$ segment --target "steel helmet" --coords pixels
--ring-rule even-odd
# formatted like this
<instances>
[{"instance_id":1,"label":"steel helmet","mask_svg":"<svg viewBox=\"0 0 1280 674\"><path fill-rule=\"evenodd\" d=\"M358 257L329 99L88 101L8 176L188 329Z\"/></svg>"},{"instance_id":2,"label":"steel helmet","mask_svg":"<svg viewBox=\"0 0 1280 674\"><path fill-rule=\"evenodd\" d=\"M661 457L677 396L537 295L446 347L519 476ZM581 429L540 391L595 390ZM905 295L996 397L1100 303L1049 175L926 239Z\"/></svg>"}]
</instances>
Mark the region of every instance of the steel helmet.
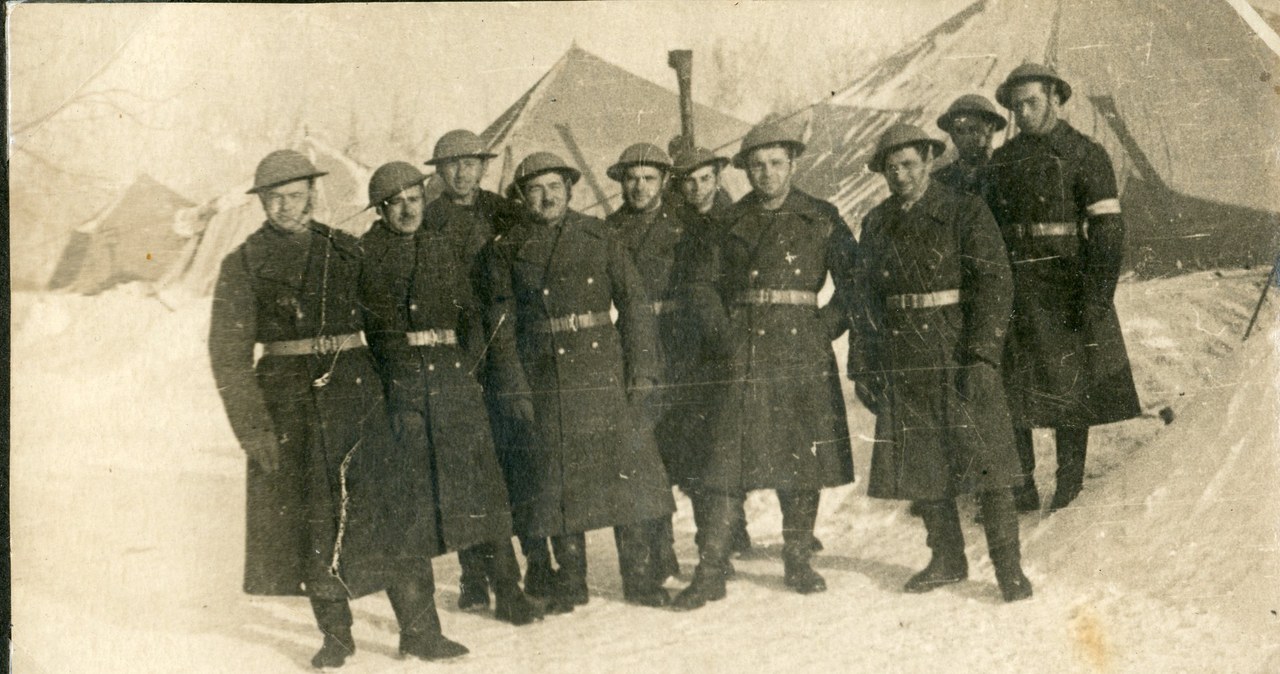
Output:
<instances>
[{"instance_id":1,"label":"steel helmet","mask_svg":"<svg viewBox=\"0 0 1280 674\"><path fill-rule=\"evenodd\" d=\"M521 160L514 172L513 183L521 184L530 179L549 172L559 172L571 186L581 178L581 172L569 165L555 153L542 151L532 153Z\"/></svg>"},{"instance_id":2,"label":"steel helmet","mask_svg":"<svg viewBox=\"0 0 1280 674\"><path fill-rule=\"evenodd\" d=\"M306 156L294 150L277 150L267 155L258 165L255 174L253 187L246 193L256 194L277 186L303 179L309 179L327 175L327 172L319 171Z\"/></svg>"},{"instance_id":3,"label":"steel helmet","mask_svg":"<svg viewBox=\"0 0 1280 674\"><path fill-rule=\"evenodd\" d=\"M733 167L745 170L747 158L752 151L758 148L773 145L780 145L792 148L794 158L800 156L804 151L806 147L802 140L802 128L798 125L785 125L782 120L766 120L753 127L742 140L740 150L733 158Z\"/></svg>"},{"instance_id":4,"label":"steel helmet","mask_svg":"<svg viewBox=\"0 0 1280 674\"><path fill-rule=\"evenodd\" d=\"M705 165L714 165L719 171L730 163L729 159L714 154L711 150L701 147L694 147L677 153L674 158L672 170L679 175L688 174Z\"/></svg>"},{"instance_id":5,"label":"steel helmet","mask_svg":"<svg viewBox=\"0 0 1280 674\"><path fill-rule=\"evenodd\" d=\"M640 165L657 167L667 173L672 167L672 161L669 155L658 147L649 143L637 143L626 148L620 156L617 162L606 170L606 175L613 180L621 182L628 167Z\"/></svg>"},{"instance_id":6,"label":"steel helmet","mask_svg":"<svg viewBox=\"0 0 1280 674\"><path fill-rule=\"evenodd\" d=\"M1034 63L1024 63L1013 70L996 90L996 100L1007 109L1012 109L1012 102L1009 98L1012 93L1012 89L1019 84L1029 81L1042 81L1056 84L1063 104L1068 101L1072 92L1070 85L1050 66Z\"/></svg>"},{"instance_id":7,"label":"steel helmet","mask_svg":"<svg viewBox=\"0 0 1280 674\"><path fill-rule=\"evenodd\" d=\"M464 129L458 129L446 133L440 137L435 146L432 158L424 164L434 166L452 159L467 157L477 157L483 159L489 159L497 156L488 151L481 138L472 132Z\"/></svg>"},{"instance_id":8,"label":"steel helmet","mask_svg":"<svg viewBox=\"0 0 1280 674\"><path fill-rule=\"evenodd\" d=\"M938 127L951 134L951 124L958 117L969 115L982 118L992 124L995 131L1003 130L1007 125L1007 121L986 97L976 94L966 94L956 99L949 107L946 112L937 118L936 122Z\"/></svg>"},{"instance_id":9,"label":"steel helmet","mask_svg":"<svg viewBox=\"0 0 1280 674\"><path fill-rule=\"evenodd\" d=\"M420 184L428 178L413 165L402 161L395 161L380 166L372 175L368 186L369 202L369 208L376 207L407 188Z\"/></svg>"},{"instance_id":10,"label":"steel helmet","mask_svg":"<svg viewBox=\"0 0 1280 674\"><path fill-rule=\"evenodd\" d=\"M878 173L883 171L883 163L888 154L901 147L924 145L932 148L935 157L941 154L946 147L944 142L930 137L919 127L907 124L896 124L888 129L879 139L875 152L867 167L872 171Z\"/></svg>"}]
</instances>

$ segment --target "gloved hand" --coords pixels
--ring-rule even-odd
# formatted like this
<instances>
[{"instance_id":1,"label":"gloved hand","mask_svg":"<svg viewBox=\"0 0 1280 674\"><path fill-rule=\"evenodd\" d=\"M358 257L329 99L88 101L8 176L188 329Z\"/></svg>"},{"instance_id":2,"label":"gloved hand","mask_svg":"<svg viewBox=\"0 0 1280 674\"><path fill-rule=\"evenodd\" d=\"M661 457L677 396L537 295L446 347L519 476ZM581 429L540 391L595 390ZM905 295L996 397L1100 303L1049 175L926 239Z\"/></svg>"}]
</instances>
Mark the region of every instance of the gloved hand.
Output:
<instances>
[{"instance_id":1,"label":"gloved hand","mask_svg":"<svg viewBox=\"0 0 1280 674\"><path fill-rule=\"evenodd\" d=\"M879 415L886 387L883 375L876 374L874 375L861 376L854 378L855 393L860 402L874 415Z\"/></svg>"},{"instance_id":2,"label":"gloved hand","mask_svg":"<svg viewBox=\"0 0 1280 674\"><path fill-rule=\"evenodd\" d=\"M534 408L531 399L526 396L512 396L507 401L507 413L512 418L527 423L532 423L535 418Z\"/></svg>"},{"instance_id":3,"label":"gloved hand","mask_svg":"<svg viewBox=\"0 0 1280 674\"><path fill-rule=\"evenodd\" d=\"M634 377L627 389L628 400L631 404L636 406L643 405L653 396L656 391L656 387L657 381L650 377Z\"/></svg>"},{"instance_id":4,"label":"gloved hand","mask_svg":"<svg viewBox=\"0 0 1280 674\"><path fill-rule=\"evenodd\" d=\"M270 474L279 468L279 445L284 439L279 440L271 433L263 433L243 443L243 449L253 462L264 472Z\"/></svg>"}]
</instances>

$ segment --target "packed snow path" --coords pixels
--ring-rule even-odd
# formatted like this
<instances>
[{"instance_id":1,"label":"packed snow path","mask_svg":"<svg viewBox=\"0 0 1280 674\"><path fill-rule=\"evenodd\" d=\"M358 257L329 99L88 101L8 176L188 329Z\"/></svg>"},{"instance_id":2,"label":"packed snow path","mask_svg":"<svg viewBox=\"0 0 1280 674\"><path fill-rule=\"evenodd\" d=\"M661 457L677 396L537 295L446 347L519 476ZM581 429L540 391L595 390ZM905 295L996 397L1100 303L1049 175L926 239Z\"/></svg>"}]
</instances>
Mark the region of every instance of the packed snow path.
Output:
<instances>
[{"instance_id":1,"label":"packed snow path","mask_svg":"<svg viewBox=\"0 0 1280 674\"><path fill-rule=\"evenodd\" d=\"M454 672L815 671L1280 672L1280 522L1276 312L1266 307L1256 336L1242 346L1239 340L1262 274L1232 271L1121 285L1118 302L1147 417L1094 431L1085 492L1067 512L1023 516L1024 565L1036 588L1033 600L1001 604L971 502L962 500L972 579L922 596L901 595L900 585L927 561L923 527L898 504L864 496L872 418L855 403L851 409L859 483L824 493L817 533L827 547L815 560L831 591L807 598L786 591L781 582L780 519L772 494L754 493L747 506L757 552L740 560L726 600L685 615L623 604L611 534L589 535L591 602L573 613L516 629L481 613L457 611L457 563L453 554L436 560L437 598L446 634L470 647L472 654L447 666ZM304 672L320 640L304 599L250 598L240 592L244 521L243 458L227 426L204 355L209 301L168 298L173 311L135 287L95 297L20 294L13 297L12 500L14 672ZM355 601L357 652L342 672L412 672L437 665L397 659L395 624L384 594ZM680 498L676 537L684 572L672 590L686 583L696 559L687 499ZM1042 434L1040 484L1046 498L1052 493L1052 446ZM1168 427L1155 414L1167 404L1177 415Z\"/></svg>"}]
</instances>

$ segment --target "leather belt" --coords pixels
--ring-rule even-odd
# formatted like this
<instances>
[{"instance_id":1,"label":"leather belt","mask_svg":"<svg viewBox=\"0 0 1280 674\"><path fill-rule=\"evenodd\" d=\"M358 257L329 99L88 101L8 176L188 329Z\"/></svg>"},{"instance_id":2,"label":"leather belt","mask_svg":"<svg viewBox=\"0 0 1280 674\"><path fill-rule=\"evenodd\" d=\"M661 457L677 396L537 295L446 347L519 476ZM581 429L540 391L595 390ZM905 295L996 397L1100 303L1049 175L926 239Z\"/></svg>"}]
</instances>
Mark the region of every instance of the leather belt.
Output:
<instances>
[{"instance_id":1,"label":"leather belt","mask_svg":"<svg viewBox=\"0 0 1280 674\"><path fill-rule=\"evenodd\" d=\"M365 347L367 344L364 333L360 332L337 335L323 335L314 338L278 341L262 343L264 356L289 356L322 355L337 353L346 350Z\"/></svg>"},{"instance_id":2,"label":"leather belt","mask_svg":"<svg viewBox=\"0 0 1280 674\"><path fill-rule=\"evenodd\" d=\"M1019 223L1014 225L1015 230L1019 237L1075 236L1079 230L1079 225L1074 222L1048 222L1046 223L1033 223L1027 224Z\"/></svg>"},{"instance_id":3,"label":"leather belt","mask_svg":"<svg viewBox=\"0 0 1280 674\"><path fill-rule=\"evenodd\" d=\"M742 292L737 298L737 302L741 304L762 305L788 305L817 306L818 300L817 293L809 291L795 290L753 289Z\"/></svg>"},{"instance_id":4,"label":"leather belt","mask_svg":"<svg viewBox=\"0 0 1280 674\"><path fill-rule=\"evenodd\" d=\"M893 295L886 298L886 304L891 307L906 309L921 309L958 304L960 300L960 289L951 289L927 293Z\"/></svg>"},{"instance_id":5,"label":"leather belt","mask_svg":"<svg viewBox=\"0 0 1280 674\"><path fill-rule=\"evenodd\" d=\"M588 313L574 314L553 318L535 323L534 330L538 332L547 333L574 332L580 330L603 326L612 324L612 320L609 312L586 312Z\"/></svg>"},{"instance_id":6,"label":"leather belt","mask_svg":"<svg viewBox=\"0 0 1280 674\"><path fill-rule=\"evenodd\" d=\"M431 329L405 333L406 340L410 346L423 347L450 346L458 344L457 336L455 331L450 329Z\"/></svg>"}]
</instances>

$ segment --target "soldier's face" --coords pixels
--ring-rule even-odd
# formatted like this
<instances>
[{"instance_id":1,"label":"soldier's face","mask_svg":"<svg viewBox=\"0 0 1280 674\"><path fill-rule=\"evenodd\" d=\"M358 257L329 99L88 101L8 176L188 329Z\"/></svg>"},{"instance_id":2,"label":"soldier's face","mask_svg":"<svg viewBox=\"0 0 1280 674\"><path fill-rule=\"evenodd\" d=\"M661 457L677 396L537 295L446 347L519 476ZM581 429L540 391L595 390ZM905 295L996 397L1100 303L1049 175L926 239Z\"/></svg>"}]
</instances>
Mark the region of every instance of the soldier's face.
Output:
<instances>
[{"instance_id":1,"label":"soldier's face","mask_svg":"<svg viewBox=\"0 0 1280 674\"><path fill-rule=\"evenodd\" d=\"M715 196L719 188L719 173L715 166L709 164L692 171L683 178L680 183L681 192L686 202L693 206L701 213L709 211L714 204Z\"/></svg>"},{"instance_id":2,"label":"soldier's face","mask_svg":"<svg viewBox=\"0 0 1280 674\"><path fill-rule=\"evenodd\" d=\"M487 167L487 160L479 157L462 157L441 163L438 167L438 171L450 196L459 199L464 199L478 189Z\"/></svg>"},{"instance_id":3,"label":"soldier's face","mask_svg":"<svg viewBox=\"0 0 1280 674\"><path fill-rule=\"evenodd\" d=\"M310 218L312 208L313 188L312 181L307 178L271 188L258 194L269 223L276 228L289 233L298 233L305 230Z\"/></svg>"},{"instance_id":4,"label":"soldier's face","mask_svg":"<svg viewBox=\"0 0 1280 674\"><path fill-rule=\"evenodd\" d=\"M420 228L423 217L425 202L425 192L422 185L414 185L402 191L385 201L378 209L383 220L394 230L403 233L411 233L416 231Z\"/></svg>"},{"instance_id":5,"label":"soldier's face","mask_svg":"<svg viewBox=\"0 0 1280 674\"><path fill-rule=\"evenodd\" d=\"M954 145L961 156L969 160L984 159L988 156L994 132L993 125L979 117L963 116L958 116L953 119L949 133Z\"/></svg>"},{"instance_id":6,"label":"soldier's face","mask_svg":"<svg viewBox=\"0 0 1280 674\"><path fill-rule=\"evenodd\" d=\"M661 195L666 179L665 173L657 167L640 165L628 166L623 173L622 186L624 198L629 206L633 209L641 211L647 211L659 206L661 202Z\"/></svg>"},{"instance_id":7,"label":"soldier's face","mask_svg":"<svg viewBox=\"0 0 1280 674\"><path fill-rule=\"evenodd\" d=\"M1028 81L1015 86L1010 96L1016 123L1022 132L1034 135L1042 135L1052 130L1057 121L1060 105L1057 96L1051 94L1049 85L1039 81Z\"/></svg>"},{"instance_id":8,"label":"soldier's face","mask_svg":"<svg viewBox=\"0 0 1280 674\"><path fill-rule=\"evenodd\" d=\"M548 172L525 181L522 190L526 205L535 219L544 224L557 223L565 214L568 207L569 189L564 177L559 172Z\"/></svg>"},{"instance_id":9,"label":"soldier's face","mask_svg":"<svg viewBox=\"0 0 1280 674\"><path fill-rule=\"evenodd\" d=\"M788 150L780 145L754 149L747 158L746 167L749 181L753 189L766 199L782 198L789 191L794 168L794 162Z\"/></svg>"},{"instance_id":10,"label":"soldier's face","mask_svg":"<svg viewBox=\"0 0 1280 674\"><path fill-rule=\"evenodd\" d=\"M891 192L895 195L907 201L913 201L923 194L928 185L930 169L933 161L927 157L928 152L914 146L908 146L896 150L888 154L885 159L883 172Z\"/></svg>"}]
</instances>

